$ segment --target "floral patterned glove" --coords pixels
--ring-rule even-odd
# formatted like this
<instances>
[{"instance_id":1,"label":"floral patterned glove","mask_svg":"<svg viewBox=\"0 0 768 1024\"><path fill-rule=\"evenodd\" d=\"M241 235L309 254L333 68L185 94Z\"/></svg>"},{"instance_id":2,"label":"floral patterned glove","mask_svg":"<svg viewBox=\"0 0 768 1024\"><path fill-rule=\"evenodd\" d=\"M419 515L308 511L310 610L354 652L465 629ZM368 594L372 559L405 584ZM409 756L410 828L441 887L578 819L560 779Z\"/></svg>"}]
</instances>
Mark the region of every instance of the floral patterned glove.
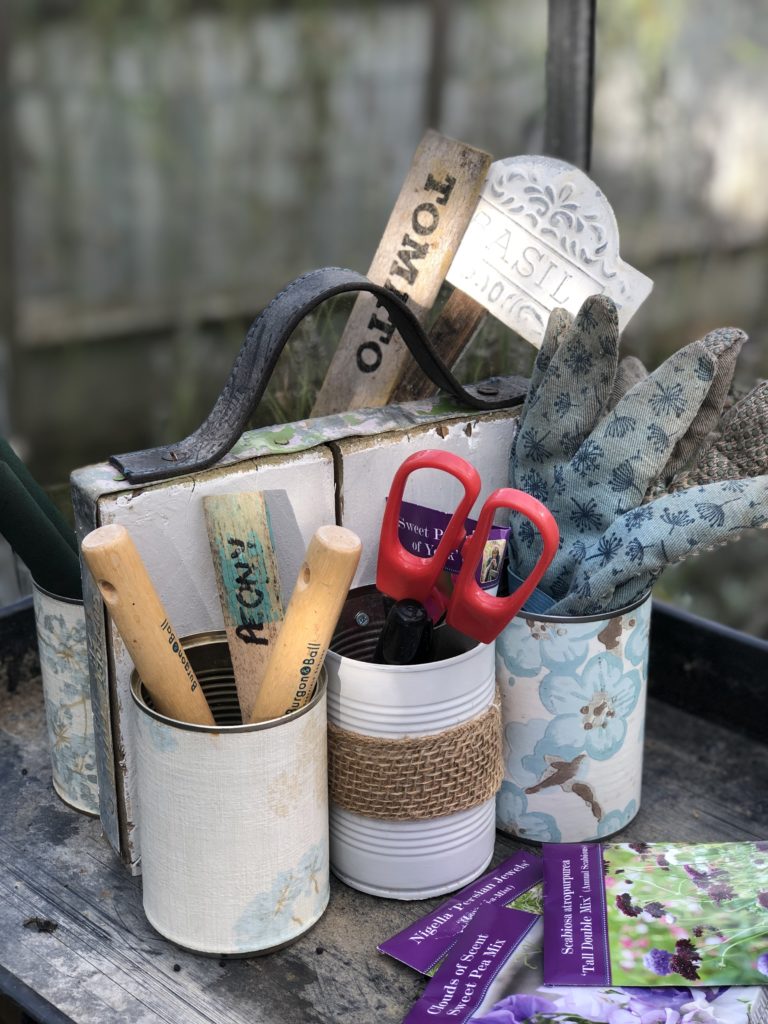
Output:
<instances>
[{"instance_id":1,"label":"floral patterned glove","mask_svg":"<svg viewBox=\"0 0 768 1024\"><path fill-rule=\"evenodd\" d=\"M560 548L540 587L558 600L565 597L586 550L603 538L614 521L641 504L647 490L673 460L689 457L694 438L711 430L711 411L720 400L710 393L728 371L719 369L722 360L731 367L745 336L735 329L720 329L680 350L624 394L612 411L608 411L617 373L618 327L615 305L603 296L588 298L571 324L562 314L550 326L537 362L509 463L511 485L534 495L546 504L555 517L561 532ZM529 522L513 514L510 547L511 569L520 576L528 575L539 555L540 539Z\"/></svg>"},{"instance_id":2,"label":"floral patterned glove","mask_svg":"<svg viewBox=\"0 0 768 1024\"><path fill-rule=\"evenodd\" d=\"M549 608L547 613L572 616L615 611L630 605L647 593L654 581L668 565L736 539L747 529L758 529L768 527L768 474L748 479L735 479L698 486L660 497L620 515L600 537L588 544L576 542L577 569L567 595Z\"/></svg>"}]
</instances>

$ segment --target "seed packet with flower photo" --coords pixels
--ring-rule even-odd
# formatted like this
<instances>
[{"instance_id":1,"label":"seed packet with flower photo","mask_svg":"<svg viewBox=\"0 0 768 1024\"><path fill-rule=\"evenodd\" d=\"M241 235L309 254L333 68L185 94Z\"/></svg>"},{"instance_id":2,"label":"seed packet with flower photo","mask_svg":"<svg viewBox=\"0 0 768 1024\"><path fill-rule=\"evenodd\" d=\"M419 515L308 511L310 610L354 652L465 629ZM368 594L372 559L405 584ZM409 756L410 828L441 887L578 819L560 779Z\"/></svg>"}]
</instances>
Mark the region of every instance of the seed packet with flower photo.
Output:
<instances>
[{"instance_id":1,"label":"seed packet with flower photo","mask_svg":"<svg viewBox=\"0 0 768 1024\"><path fill-rule=\"evenodd\" d=\"M663 843L544 845L544 981L552 985L618 986L667 986L768 985L768 842L685 844Z\"/></svg>"},{"instance_id":2,"label":"seed packet with flower photo","mask_svg":"<svg viewBox=\"0 0 768 1024\"><path fill-rule=\"evenodd\" d=\"M757 1024L754 1009L763 990L751 987L690 988L686 987L645 988L633 987L567 987L543 985L541 951L528 948L509 960L502 977L497 978L494 989L470 1019L471 1024L610 1024Z\"/></svg>"}]
</instances>

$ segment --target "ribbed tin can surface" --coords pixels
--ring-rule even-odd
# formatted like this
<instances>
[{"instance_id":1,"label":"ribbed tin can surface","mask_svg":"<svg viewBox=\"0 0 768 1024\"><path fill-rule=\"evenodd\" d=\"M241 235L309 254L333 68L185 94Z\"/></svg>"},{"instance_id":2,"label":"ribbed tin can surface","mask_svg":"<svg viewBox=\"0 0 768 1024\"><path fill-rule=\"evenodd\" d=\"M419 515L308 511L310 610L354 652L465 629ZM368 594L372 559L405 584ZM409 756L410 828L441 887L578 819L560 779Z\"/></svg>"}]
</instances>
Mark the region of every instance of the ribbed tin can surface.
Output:
<instances>
[{"instance_id":1,"label":"ribbed tin can surface","mask_svg":"<svg viewBox=\"0 0 768 1024\"><path fill-rule=\"evenodd\" d=\"M328 674L328 720L336 726L363 735L393 739L437 733L477 717L493 702L495 690L494 645L481 645L447 629L438 642L447 656L426 664L406 666L378 665L364 660L372 655L384 618L369 587L351 594L326 663ZM330 803L331 869L350 886L375 895L401 899L419 899L451 892L477 877L490 863L495 839L495 802L493 798L469 809L431 819L413 821L373 819Z\"/></svg>"},{"instance_id":2,"label":"ribbed tin can surface","mask_svg":"<svg viewBox=\"0 0 768 1024\"><path fill-rule=\"evenodd\" d=\"M604 838L623 828L640 810L651 600L649 596L639 604L606 617L567 618L520 612L496 641L497 679L502 701L505 775L497 800L497 824L500 829L523 839L544 842L579 842Z\"/></svg>"},{"instance_id":3,"label":"ribbed tin can surface","mask_svg":"<svg viewBox=\"0 0 768 1024\"><path fill-rule=\"evenodd\" d=\"M281 718L250 725L242 725L229 655L223 632L184 638L183 644L217 722L215 727L192 725L168 719L154 711L135 673L131 686L137 713L138 785L140 816L144 910L151 925L162 935L184 948L214 955L245 955L268 952L296 940L322 916L329 898L325 673L321 674L314 698L306 707Z\"/></svg>"},{"instance_id":4,"label":"ribbed tin can surface","mask_svg":"<svg viewBox=\"0 0 768 1024\"><path fill-rule=\"evenodd\" d=\"M75 809L94 816L99 815L99 797L89 671L86 641L86 628L83 602L54 595L35 585L32 591L48 734L51 754L52 782L55 790L62 800Z\"/></svg>"}]
</instances>

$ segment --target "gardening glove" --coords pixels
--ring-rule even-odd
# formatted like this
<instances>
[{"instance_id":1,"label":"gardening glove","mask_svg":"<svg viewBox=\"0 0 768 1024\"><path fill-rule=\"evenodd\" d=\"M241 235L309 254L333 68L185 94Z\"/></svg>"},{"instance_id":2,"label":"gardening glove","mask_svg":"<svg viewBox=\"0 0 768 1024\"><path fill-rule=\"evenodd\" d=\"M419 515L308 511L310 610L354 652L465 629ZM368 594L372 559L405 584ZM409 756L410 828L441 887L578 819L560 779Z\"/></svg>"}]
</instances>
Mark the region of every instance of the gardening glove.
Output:
<instances>
[{"instance_id":1,"label":"gardening glove","mask_svg":"<svg viewBox=\"0 0 768 1024\"><path fill-rule=\"evenodd\" d=\"M746 479L733 479L688 488L627 511L618 517L599 538L592 539L590 543L577 542L577 567L568 594L549 608L547 613L571 616L614 612L630 605L647 594L655 580L668 565L737 539L745 530L768 527L768 474Z\"/></svg>"},{"instance_id":2,"label":"gardening glove","mask_svg":"<svg viewBox=\"0 0 768 1024\"><path fill-rule=\"evenodd\" d=\"M668 490L675 492L695 485L726 480L737 480L768 473L768 381L762 381L727 411L722 418L719 431L702 448L693 467L675 477Z\"/></svg>"},{"instance_id":3,"label":"gardening glove","mask_svg":"<svg viewBox=\"0 0 768 1024\"><path fill-rule=\"evenodd\" d=\"M611 412L607 411L617 373L618 328L615 305L603 296L587 299L569 330L558 344L520 424L510 463L511 486L527 491L546 503L557 520L561 535L561 546L540 587L555 598L565 597L584 548L601 538L614 520L637 506L678 449L678 442L697 427L697 416L704 423L708 395L718 376L718 362L745 339L741 332L728 329L717 331L677 352L652 374L630 389ZM531 524L514 514L511 523L510 568L521 577L529 574L538 556L540 541Z\"/></svg>"},{"instance_id":4,"label":"gardening glove","mask_svg":"<svg viewBox=\"0 0 768 1024\"><path fill-rule=\"evenodd\" d=\"M608 405L608 411L613 410L619 401L634 385L648 377L648 371L640 359L630 355L625 357L619 362L612 392Z\"/></svg>"}]
</instances>

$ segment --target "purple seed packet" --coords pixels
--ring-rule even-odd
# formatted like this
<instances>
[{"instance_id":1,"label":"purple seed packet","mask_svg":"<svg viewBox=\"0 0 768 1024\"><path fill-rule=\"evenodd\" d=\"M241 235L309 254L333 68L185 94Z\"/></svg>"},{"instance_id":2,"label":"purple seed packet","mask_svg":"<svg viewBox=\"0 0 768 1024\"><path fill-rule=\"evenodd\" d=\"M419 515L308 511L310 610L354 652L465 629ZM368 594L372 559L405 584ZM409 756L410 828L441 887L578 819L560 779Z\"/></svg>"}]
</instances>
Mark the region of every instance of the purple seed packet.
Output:
<instances>
[{"instance_id":1,"label":"purple seed packet","mask_svg":"<svg viewBox=\"0 0 768 1024\"><path fill-rule=\"evenodd\" d=\"M447 900L436 909L378 946L378 950L427 975L447 952L479 910L485 905L508 905L520 897L542 879L542 862L540 857L528 851L521 850Z\"/></svg>"},{"instance_id":2,"label":"purple seed packet","mask_svg":"<svg viewBox=\"0 0 768 1024\"><path fill-rule=\"evenodd\" d=\"M740 986L768 984L768 842L686 844L632 843L544 845L544 982L555 985L678 986Z\"/></svg>"},{"instance_id":3,"label":"purple seed packet","mask_svg":"<svg viewBox=\"0 0 768 1024\"><path fill-rule=\"evenodd\" d=\"M451 518L451 513L446 513L413 503L402 501L397 534L401 543L408 551L421 557L432 557ZM508 527L492 526L484 550L482 561L476 572L477 583L484 589L491 589L497 587L504 550L509 531ZM455 575L460 571L462 563L460 553L455 549L450 553L445 569ZM477 521L468 518L465 522L465 531L468 536L476 529Z\"/></svg>"},{"instance_id":4,"label":"purple seed packet","mask_svg":"<svg viewBox=\"0 0 768 1024\"><path fill-rule=\"evenodd\" d=\"M423 993L404 1019L403 1024L425 1024L444 1021L464 1024L483 1003L490 988L511 957L516 953L541 919L535 915L502 906L485 905L478 910L472 920L472 925L463 932L448 953L437 972L429 981Z\"/></svg>"}]
</instances>

